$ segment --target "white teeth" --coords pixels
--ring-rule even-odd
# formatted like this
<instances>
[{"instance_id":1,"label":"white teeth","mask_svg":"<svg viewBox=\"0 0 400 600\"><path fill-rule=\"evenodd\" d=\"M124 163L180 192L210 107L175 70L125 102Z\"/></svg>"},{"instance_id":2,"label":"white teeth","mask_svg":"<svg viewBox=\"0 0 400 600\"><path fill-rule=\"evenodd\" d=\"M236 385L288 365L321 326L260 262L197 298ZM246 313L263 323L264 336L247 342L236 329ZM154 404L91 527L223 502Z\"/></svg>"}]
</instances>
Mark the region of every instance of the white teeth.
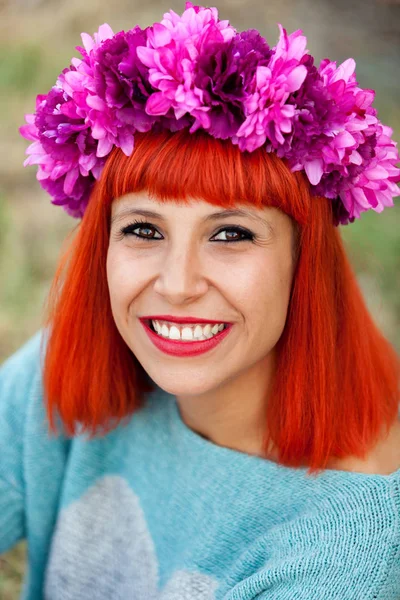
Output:
<instances>
[{"instance_id":1,"label":"white teeth","mask_svg":"<svg viewBox=\"0 0 400 600\"><path fill-rule=\"evenodd\" d=\"M180 339L180 333L179 329L175 326L171 326L169 330L169 338L172 339Z\"/></svg>"},{"instance_id":2,"label":"white teeth","mask_svg":"<svg viewBox=\"0 0 400 600\"><path fill-rule=\"evenodd\" d=\"M212 325L208 324L203 328L203 333L207 338L208 340L211 336L212 338L211 330L211 326Z\"/></svg>"},{"instance_id":3,"label":"white teeth","mask_svg":"<svg viewBox=\"0 0 400 600\"><path fill-rule=\"evenodd\" d=\"M192 340L200 341L209 339L224 329L224 323L212 325L208 323L204 326L197 325L193 327L186 325L185 326L169 325L160 322L156 320L152 320L152 324L156 332L160 335L167 338L175 340L194 341Z\"/></svg>"},{"instance_id":4,"label":"white teeth","mask_svg":"<svg viewBox=\"0 0 400 600\"><path fill-rule=\"evenodd\" d=\"M199 325L197 325L194 330L194 334L193 334L195 339L198 339L203 338L203 331L201 326Z\"/></svg>"},{"instance_id":5,"label":"white teeth","mask_svg":"<svg viewBox=\"0 0 400 600\"><path fill-rule=\"evenodd\" d=\"M193 340L193 330L189 327L183 327L181 334L181 338L184 340Z\"/></svg>"}]
</instances>

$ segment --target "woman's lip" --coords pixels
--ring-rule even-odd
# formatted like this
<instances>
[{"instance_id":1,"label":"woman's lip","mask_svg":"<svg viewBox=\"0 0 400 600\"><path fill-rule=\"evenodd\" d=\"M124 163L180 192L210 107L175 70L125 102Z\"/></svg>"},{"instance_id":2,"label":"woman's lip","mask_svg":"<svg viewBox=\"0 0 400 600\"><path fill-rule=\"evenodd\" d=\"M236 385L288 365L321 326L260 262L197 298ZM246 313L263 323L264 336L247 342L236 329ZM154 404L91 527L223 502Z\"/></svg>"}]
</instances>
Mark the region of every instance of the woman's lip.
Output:
<instances>
[{"instance_id":1,"label":"woman's lip","mask_svg":"<svg viewBox=\"0 0 400 600\"><path fill-rule=\"evenodd\" d=\"M140 321L152 321L150 320L168 321L179 324L194 323L217 324L224 323L229 325L232 324L223 320L218 321L212 320L208 320L200 318L192 317L177 317L170 315L157 315L159 316L153 315L155 316L146 316L140 317Z\"/></svg>"},{"instance_id":2,"label":"woman's lip","mask_svg":"<svg viewBox=\"0 0 400 600\"><path fill-rule=\"evenodd\" d=\"M206 340L190 342L187 341L183 342L179 340L169 340L168 338L164 338L152 330L147 321L140 319L141 322L149 338L158 349L167 354L174 356L188 357L189 356L195 356L209 351L221 343L223 339L227 336L232 328L231 325L211 338Z\"/></svg>"}]
</instances>

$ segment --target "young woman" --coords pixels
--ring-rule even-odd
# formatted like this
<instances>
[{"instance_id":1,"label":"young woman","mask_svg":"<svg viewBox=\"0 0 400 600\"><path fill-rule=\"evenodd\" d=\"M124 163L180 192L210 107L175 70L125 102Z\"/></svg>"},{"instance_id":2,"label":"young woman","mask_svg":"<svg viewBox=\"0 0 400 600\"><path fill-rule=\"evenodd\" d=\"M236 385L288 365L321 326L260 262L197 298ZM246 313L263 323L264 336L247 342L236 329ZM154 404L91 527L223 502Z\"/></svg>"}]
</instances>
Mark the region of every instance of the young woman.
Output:
<instances>
[{"instance_id":1,"label":"young woman","mask_svg":"<svg viewBox=\"0 0 400 600\"><path fill-rule=\"evenodd\" d=\"M394 599L400 597L400 484L399 357L372 321L344 250L338 226L349 224L366 210L392 207L400 175L396 145L372 106L374 92L357 87L353 58L338 66L326 59L316 68L301 30L288 35L281 25L279 43L272 49L256 30L239 33L213 9L187 5L181 17L171 10L160 23L115 34L104 24L93 38L83 33L82 59L74 59L47 95L38 96L35 113L20 130L32 142L26 164L39 164L38 179L57 204L82 221L56 272L42 330L2 365L0 387L0 553L24 538L28 541L28 568L23 597L31 600L104 598L181 600Z\"/></svg>"}]
</instances>

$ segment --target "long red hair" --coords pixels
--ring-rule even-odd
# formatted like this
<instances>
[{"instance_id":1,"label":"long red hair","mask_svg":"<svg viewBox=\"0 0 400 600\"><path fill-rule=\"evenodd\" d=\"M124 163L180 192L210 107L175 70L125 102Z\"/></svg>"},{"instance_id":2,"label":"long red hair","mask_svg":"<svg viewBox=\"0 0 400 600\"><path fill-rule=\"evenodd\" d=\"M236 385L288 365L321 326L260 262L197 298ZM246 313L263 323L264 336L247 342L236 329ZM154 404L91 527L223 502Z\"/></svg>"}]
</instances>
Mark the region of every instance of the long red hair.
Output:
<instances>
[{"instance_id":1,"label":"long red hair","mask_svg":"<svg viewBox=\"0 0 400 600\"><path fill-rule=\"evenodd\" d=\"M325 198L312 196L303 173L291 173L284 161L262 149L252 153L242 152L229 141L215 139L203 132L192 134L183 130L176 132L152 132L136 135L135 150L129 159L117 148L110 154L100 180L96 184L81 224L60 260L49 294L44 326L48 328L43 378L46 405L51 431L56 432L54 412L58 414L68 434L75 436L77 424L92 437L110 431L142 406L145 392L154 389L151 380L121 337L112 318L106 275L106 264L112 199L128 193L145 190L160 201L200 198L214 205L226 207L240 203L279 207L295 221L298 232L298 256L286 324L278 345L276 374L266 408L265 457L271 442L279 451L279 462L287 466L308 465L310 473L323 469L331 458L364 457L378 440L385 426L388 430L398 416L400 360L394 349L372 320L345 252L340 232L332 223L332 203Z\"/></svg>"}]
</instances>

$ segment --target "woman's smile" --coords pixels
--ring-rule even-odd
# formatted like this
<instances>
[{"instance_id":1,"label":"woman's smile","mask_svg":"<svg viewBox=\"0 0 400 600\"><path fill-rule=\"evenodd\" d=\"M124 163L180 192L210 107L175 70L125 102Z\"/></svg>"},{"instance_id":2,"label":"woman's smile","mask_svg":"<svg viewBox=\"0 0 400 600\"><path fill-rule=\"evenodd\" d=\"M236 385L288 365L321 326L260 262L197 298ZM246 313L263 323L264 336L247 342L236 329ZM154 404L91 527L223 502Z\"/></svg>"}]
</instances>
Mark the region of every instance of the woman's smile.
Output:
<instances>
[{"instance_id":1,"label":"woman's smile","mask_svg":"<svg viewBox=\"0 0 400 600\"><path fill-rule=\"evenodd\" d=\"M231 324L217 324L212 327L210 323L203 326L197 325L191 327L187 325L182 325L178 327L174 324L167 325L166 322L162 322L144 319L139 319L145 330L149 338L158 349L167 354L175 356L195 356L209 351L216 347L228 334L232 328Z\"/></svg>"},{"instance_id":2,"label":"woman's smile","mask_svg":"<svg viewBox=\"0 0 400 600\"><path fill-rule=\"evenodd\" d=\"M228 324L224 322L197 322L189 323L187 322L171 321L164 319L156 319L142 318L142 320L146 320L153 331L164 337L171 339L187 341L203 340L211 338L219 332L226 328Z\"/></svg>"}]
</instances>

